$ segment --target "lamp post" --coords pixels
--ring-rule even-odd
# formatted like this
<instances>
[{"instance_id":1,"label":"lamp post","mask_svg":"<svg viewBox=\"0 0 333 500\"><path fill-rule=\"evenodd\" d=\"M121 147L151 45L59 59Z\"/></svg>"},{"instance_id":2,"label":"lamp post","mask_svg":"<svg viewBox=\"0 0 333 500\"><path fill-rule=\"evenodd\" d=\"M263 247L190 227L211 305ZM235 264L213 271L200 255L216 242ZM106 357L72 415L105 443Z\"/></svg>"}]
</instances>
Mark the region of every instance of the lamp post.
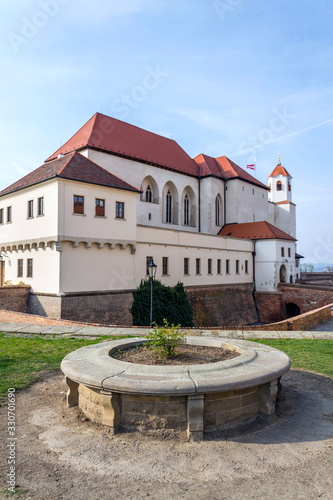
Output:
<instances>
[{"instance_id":1,"label":"lamp post","mask_svg":"<svg viewBox=\"0 0 333 500\"><path fill-rule=\"evenodd\" d=\"M148 271L150 282L151 293L150 308L150 326L152 329L153 325L153 282L155 278L156 274L157 266L154 262L152 257L151 259L147 267L148 267Z\"/></svg>"}]
</instances>

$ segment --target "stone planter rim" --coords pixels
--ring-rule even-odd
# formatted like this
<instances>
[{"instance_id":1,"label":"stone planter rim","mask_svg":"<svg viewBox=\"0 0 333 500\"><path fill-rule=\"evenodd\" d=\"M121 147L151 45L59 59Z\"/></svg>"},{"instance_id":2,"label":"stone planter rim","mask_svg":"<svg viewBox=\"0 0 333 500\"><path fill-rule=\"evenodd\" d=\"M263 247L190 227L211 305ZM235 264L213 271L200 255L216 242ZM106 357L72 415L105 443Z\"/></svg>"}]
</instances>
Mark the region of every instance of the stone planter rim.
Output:
<instances>
[{"instance_id":1,"label":"stone planter rim","mask_svg":"<svg viewBox=\"0 0 333 500\"><path fill-rule=\"evenodd\" d=\"M111 357L109 353L117 349L145 343L146 339L134 338L110 341L81 348L67 355L61 363L61 369L66 376L73 381L90 387L108 392L161 396L176 395L193 395L244 389L265 384L281 377L290 367L290 358L283 352L271 347L249 341L211 337L195 337L187 336L183 341L188 344L228 348L236 350L241 353L239 357L219 362L196 365L147 365L124 362Z\"/></svg>"}]
</instances>

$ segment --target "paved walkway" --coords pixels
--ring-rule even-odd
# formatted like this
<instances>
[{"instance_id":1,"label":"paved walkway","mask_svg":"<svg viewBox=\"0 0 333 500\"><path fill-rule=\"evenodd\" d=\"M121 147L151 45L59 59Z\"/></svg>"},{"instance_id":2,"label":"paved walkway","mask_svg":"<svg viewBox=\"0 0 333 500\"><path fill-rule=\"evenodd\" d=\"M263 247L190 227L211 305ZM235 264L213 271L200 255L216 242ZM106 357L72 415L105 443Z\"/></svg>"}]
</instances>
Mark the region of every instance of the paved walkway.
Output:
<instances>
[{"instance_id":1,"label":"paved walkway","mask_svg":"<svg viewBox=\"0 0 333 500\"><path fill-rule=\"evenodd\" d=\"M44 317L10 311L0 310L0 332L17 334L18 335L33 335L35 334L53 336L66 337L70 336L94 338L102 336L132 336L139 337L144 336L149 332L150 328L133 327L108 326L80 323L64 320L54 320ZM284 339L288 338L303 339L333 339L333 317L327 321L320 324L315 327L310 331L259 331L242 329L238 330L211 329L191 329L185 331L190 335L197 336L206 336L243 339Z\"/></svg>"}]
</instances>

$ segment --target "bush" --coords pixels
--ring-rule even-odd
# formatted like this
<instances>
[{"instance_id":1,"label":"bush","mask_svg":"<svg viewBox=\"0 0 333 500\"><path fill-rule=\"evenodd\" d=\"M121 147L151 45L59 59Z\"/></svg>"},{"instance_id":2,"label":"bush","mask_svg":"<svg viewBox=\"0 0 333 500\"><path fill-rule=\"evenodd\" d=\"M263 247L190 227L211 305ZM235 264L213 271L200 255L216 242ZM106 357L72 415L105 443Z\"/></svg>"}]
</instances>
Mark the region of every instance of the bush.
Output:
<instances>
[{"instance_id":1,"label":"bush","mask_svg":"<svg viewBox=\"0 0 333 500\"><path fill-rule=\"evenodd\" d=\"M177 355L176 347L180 344L185 334L179 332L179 325L169 325L167 320L164 318L164 327L158 328L156 325L153 330L146 336L149 341L149 348L155 351L158 356L169 359L171 358L175 358Z\"/></svg>"},{"instance_id":2,"label":"bush","mask_svg":"<svg viewBox=\"0 0 333 500\"><path fill-rule=\"evenodd\" d=\"M178 282L175 287L168 287L164 285L158 280L153 280L153 322L158 325L163 325L165 318L169 324L179 325L185 327L193 327L192 310L188 300L182 283ZM140 285L133 294L134 299L131 311L134 325L143 326L150 326L150 297L151 291L149 278L146 280L142 280Z\"/></svg>"}]
</instances>

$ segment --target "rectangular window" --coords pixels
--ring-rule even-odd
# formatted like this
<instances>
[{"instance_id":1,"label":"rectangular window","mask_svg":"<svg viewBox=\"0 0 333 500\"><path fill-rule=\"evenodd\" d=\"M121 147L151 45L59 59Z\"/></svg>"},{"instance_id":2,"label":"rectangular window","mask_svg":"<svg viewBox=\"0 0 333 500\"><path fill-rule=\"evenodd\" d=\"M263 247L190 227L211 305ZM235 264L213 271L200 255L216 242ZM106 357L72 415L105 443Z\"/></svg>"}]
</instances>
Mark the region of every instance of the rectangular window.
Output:
<instances>
[{"instance_id":1,"label":"rectangular window","mask_svg":"<svg viewBox=\"0 0 333 500\"><path fill-rule=\"evenodd\" d=\"M8 207L7 208L7 223L11 223L12 221L12 207L10 206Z\"/></svg>"},{"instance_id":2,"label":"rectangular window","mask_svg":"<svg viewBox=\"0 0 333 500\"><path fill-rule=\"evenodd\" d=\"M168 263L168 257L163 257L162 260L162 271L163 275L167 275L169 274Z\"/></svg>"},{"instance_id":3,"label":"rectangular window","mask_svg":"<svg viewBox=\"0 0 333 500\"><path fill-rule=\"evenodd\" d=\"M184 275L189 275L189 258L184 258Z\"/></svg>"},{"instance_id":4,"label":"rectangular window","mask_svg":"<svg viewBox=\"0 0 333 500\"><path fill-rule=\"evenodd\" d=\"M236 260L236 269L235 267L236 270L236 274L239 274L239 260Z\"/></svg>"},{"instance_id":5,"label":"rectangular window","mask_svg":"<svg viewBox=\"0 0 333 500\"><path fill-rule=\"evenodd\" d=\"M196 258L196 273L197 275L201 274L201 260L200 258Z\"/></svg>"},{"instance_id":6,"label":"rectangular window","mask_svg":"<svg viewBox=\"0 0 333 500\"><path fill-rule=\"evenodd\" d=\"M226 274L230 274L230 261L228 258L226 261Z\"/></svg>"},{"instance_id":7,"label":"rectangular window","mask_svg":"<svg viewBox=\"0 0 333 500\"><path fill-rule=\"evenodd\" d=\"M33 200L29 200L28 203L28 212L27 214L28 218L33 218L34 216L34 206L33 206L34 204Z\"/></svg>"},{"instance_id":8,"label":"rectangular window","mask_svg":"<svg viewBox=\"0 0 333 500\"><path fill-rule=\"evenodd\" d=\"M17 277L23 277L23 259L18 259L17 264Z\"/></svg>"},{"instance_id":9,"label":"rectangular window","mask_svg":"<svg viewBox=\"0 0 333 500\"><path fill-rule=\"evenodd\" d=\"M43 216L44 214L44 197L40 197L39 199L38 197L37 210L37 216Z\"/></svg>"},{"instance_id":10,"label":"rectangular window","mask_svg":"<svg viewBox=\"0 0 333 500\"><path fill-rule=\"evenodd\" d=\"M212 274L212 259L208 259L208 274Z\"/></svg>"},{"instance_id":11,"label":"rectangular window","mask_svg":"<svg viewBox=\"0 0 333 500\"><path fill-rule=\"evenodd\" d=\"M221 274L221 259L217 259L217 274Z\"/></svg>"},{"instance_id":12,"label":"rectangular window","mask_svg":"<svg viewBox=\"0 0 333 500\"><path fill-rule=\"evenodd\" d=\"M247 275L249 271L248 270L248 260L245 260L245 272Z\"/></svg>"},{"instance_id":13,"label":"rectangular window","mask_svg":"<svg viewBox=\"0 0 333 500\"><path fill-rule=\"evenodd\" d=\"M146 259L146 275L149 276L149 273L148 264L152 261L150 260L154 258L151 256L147 256Z\"/></svg>"},{"instance_id":14,"label":"rectangular window","mask_svg":"<svg viewBox=\"0 0 333 500\"><path fill-rule=\"evenodd\" d=\"M284 251L284 247L281 247L281 255L283 258L285 254Z\"/></svg>"},{"instance_id":15,"label":"rectangular window","mask_svg":"<svg viewBox=\"0 0 333 500\"><path fill-rule=\"evenodd\" d=\"M124 219L124 202L116 202L116 218L119 219Z\"/></svg>"},{"instance_id":16,"label":"rectangular window","mask_svg":"<svg viewBox=\"0 0 333 500\"><path fill-rule=\"evenodd\" d=\"M292 248L288 247L288 257L291 257L291 249Z\"/></svg>"},{"instance_id":17,"label":"rectangular window","mask_svg":"<svg viewBox=\"0 0 333 500\"><path fill-rule=\"evenodd\" d=\"M3 224L4 223L4 219L3 208L1 208L0 211L0 224Z\"/></svg>"},{"instance_id":18,"label":"rectangular window","mask_svg":"<svg viewBox=\"0 0 333 500\"><path fill-rule=\"evenodd\" d=\"M105 215L105 200L103 199L95 199L95 216L102 217L106 216Z\"/></svg>"},{"instance_id":19,"label":"rectangular window","mask_svg":"<svg viewBox=\"0 0 333 500\"><path fill-rule=\"evenodd\" d=\"M74 195L74 197L73 212L76 214L84 214L84 198L85 197L81 196Z\"/></svg>"},{"instance_id":20,"label":"rectangular window","mask_svg":"<svg viewBox=\"0 0 333 500\"><path fill-rule=\"evenodd\" d=\"M27 276L28 278L32 278L33 276L33 260L32 258L28 258L27 261Z\"/></svg>"}]
</instances>

